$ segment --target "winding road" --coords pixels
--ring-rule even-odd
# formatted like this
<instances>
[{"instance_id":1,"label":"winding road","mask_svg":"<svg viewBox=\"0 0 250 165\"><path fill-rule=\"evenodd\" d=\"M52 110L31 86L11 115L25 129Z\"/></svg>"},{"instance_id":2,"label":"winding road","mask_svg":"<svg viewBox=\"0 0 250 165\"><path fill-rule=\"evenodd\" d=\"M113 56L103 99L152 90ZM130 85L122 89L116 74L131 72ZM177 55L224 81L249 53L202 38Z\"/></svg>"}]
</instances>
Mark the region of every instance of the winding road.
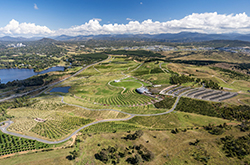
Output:
<instances>
[{"instance_id":1,"label":"winding road","mask_svg":"<svg viewBox=\"0 0 250 165\"><path fill-rule=\"evenodd\" d=\"M167 69L163 69L161 65L165 63L166 62L163 62L159 64L160 69L165 73L168 72L169 74L169 72Z\"/></svg>"},{"instance_id":2,"label":"winding road","mask_svg":"<svg viewBox=\"0 0 250 165\"><path fill-rule=\"evenodd\" d=\"M34 137L30 136L7 131L7 128L14 122L10 120L9 121L5 121L0 123L0 130L4 133L11 135L29 139L36 140L44 143L51 144L56 144L64 142L68 140L73 136L75 135L81 130L92 125L98 124L99 123L117 121L126 121L131 119L136 116L157 116L167 114L173 112L177 105L181 97L185 94L195 89L192 89L185 92L178 96L174 104L171 109L167 111L162 113L152 114L134 114L121 111L113 109L89 109L89 108L77 105L71 104L64 102L64 97L60 95L59 95L61 98L61 102L70 106L73 106L81 108L88 110L97 111L113 111L118 112L129 115L130 116L126 118L116 119L106 119L93 122L83 126L75 131L70 135L66 138L58 141L50 141ZM79 71L73 75L60 81L35 90L40 90L47 87L50 87L54 85L58 84L72 77L77 75L84 70L94 65L110 59L112 57L110 56L109 55L108 59L92 64L89 65L83 68ZM47 90L49 89L45 89L45 90L39 93L39 94ZM29 93L33 92L34 90L33 91L29 91ZM1 99L0 101L1 103Z\"/></svg>"},{"instance_id":3,"label":"winding road","mask_svg":"<svg viewBox=\"0 0 250 165\"><path fill-rule=\"evenodd\" d=\"M1 122L0 125L5 124L4 126L0 126L0 130L4 133L11 135L29 139L36 140L44 143L51 144L56 144L64 142L68 140L73 136L75 135L81 130L92 125L98 124L99 123L117 121L126 121L131 119L136 116L157 116L167 114L173 112L177 105L181 96L187 93L188 92L190 92L195 89L192 89L185 92L178 96L172 108L166 112L154 114L134 114L121 111L113 109L89 109L89 108L77 105L65 103L63 100L64 98L63 96L59 96L63 99L61 99L62 103L66 104L70 106L73 106L81 108L88 110L97 111L113 111L123 113L131 116L127 117L129 118L113 119L106 119L93 122L83 126L75 131L70 135L66 138L58 141L50 141L34 137L20 134L12 132L7 131L7 128L14 122L10 120L8 121Z\"/></svg>"}]
</instances>

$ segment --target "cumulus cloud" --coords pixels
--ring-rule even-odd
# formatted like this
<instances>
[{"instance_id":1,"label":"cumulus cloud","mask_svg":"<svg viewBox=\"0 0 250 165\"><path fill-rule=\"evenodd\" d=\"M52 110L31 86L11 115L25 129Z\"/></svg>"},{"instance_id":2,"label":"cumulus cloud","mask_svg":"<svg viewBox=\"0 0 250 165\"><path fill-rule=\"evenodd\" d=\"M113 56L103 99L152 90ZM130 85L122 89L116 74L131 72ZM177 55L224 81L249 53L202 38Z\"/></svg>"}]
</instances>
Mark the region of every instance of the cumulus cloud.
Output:
<instances>
[{"instance_id":1,"label":"cumulus cloud","mask_svg":"<svg viewBox=\"0 0 250 165\"><path fill-rule=\"evenodd\" d=\"M228 15L215 13L194 13L183 18L178 20L173 20L165 22L153 21L151 19L145 20L142 22L130 20L127 24L107 24L101 25L97 19L93 19L86 23L79 26L74 26L68 29L60 29L55 33L60 34L77 35L100 34L123 34L127 33L134 34L148 34L171 33L178 33L184 31L192 32L209 33L230 33L234 32L241 33L250 33L250 17L245 13L241 13L234 15L232 14Z\"/></svg>"},{"instance_id":2,"label":"cumulus cloud","mask_svg":"<svg viewBox=\"0 0 250 165\"><path fill-rule=\"evenodd\" d=\"M38 4L34 4L34 9L38 10L39 9L37 5Z\"/></svg>"},{"instance_id":3,"label":"cumulus cloud","mask_svg":"<svg viewBox=\"0 0 250 165\"><path fill-rule=\"evenodd\" d=\"M129 18L126 18L126 20L131 21L133 19Z\"/></svg>"},{"instance_id":4,"label":"cumulus cloud","mask_svg":"<svg viewBox=\"0 0 250 165\"><path fill-rule=\"evenodd\" d=\"M127 24L117 24L119 23L109 24L111 23L100 25L101 18L94 18L83 24L78 26L73 26L69 28L65 29L51 30L45 26L36 25L33 23L20 23L14 19L9 22L9 24L4 27L0 28L0 35L13 35L11 36L20 35L42 36L47 35L47 36L58 35L62 35L62 34L74 36L79 35L87 35L110 34L149 34L172 33L178 33L184 31L189 32L212 33L250 33L250 17L246 13L232 14L227 15L225 14L219 14L216 12L212 13L194 13L183 18L178 20L172 20L164 22L154 21L150 19L145 20L142 22L130 20Z\"/></svg>"},{"instance_id":5,"label":"cumulus cloud","mask_svg":"<svg viewBox=\"0 0 250 165\"><path fill-rule=\"evenodd\" d=\"M17 21L13 19L4 27L0 28L0 34L4 35L17 36L27 36L44 35L49 35L54 33L54 31L50 30L48 27L44 26L36 25L33 23L29 23L23 22L25 23L20 23Z\"/></svg>"},{"instance_id":6,"label":"cumulus cloud","mask_svg":"<svg viewBox=\"0 0 250 165\"><path fill-rule=\"evenodd\" d=\"M100 22L101 21L103 20L99 18L94 18L91 20L96 20Z\"/></svg>"}]
</instances>

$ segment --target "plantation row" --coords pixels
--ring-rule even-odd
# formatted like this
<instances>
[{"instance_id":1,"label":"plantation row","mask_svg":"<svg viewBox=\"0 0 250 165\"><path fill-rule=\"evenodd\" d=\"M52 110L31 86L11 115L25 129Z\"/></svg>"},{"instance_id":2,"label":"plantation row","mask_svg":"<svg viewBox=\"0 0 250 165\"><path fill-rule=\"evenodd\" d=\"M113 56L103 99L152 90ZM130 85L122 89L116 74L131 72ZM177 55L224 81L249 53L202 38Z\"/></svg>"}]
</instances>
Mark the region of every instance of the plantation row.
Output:
<instances>
[{"instance_id":1,"label":"plantation row","mask_svg":"<svg viewBox=\"0 0 250 165\"><path fill-rule=\"evenodd\" d=\"M94 101L102 104L113 105L131 105L139 105L150 102L152 99L146 96L138 94L135 90L131 90L123 94L119 94L116 96L114 96L106 98L99 98Z\"/></svg>"},{"instance_id":2,"label":"plantation row","mask_svg":"<svg viewBox=\"0 0 250 165\"><path fill-rule=\"evenodd\" d=\"M250 107L245 105L241 106L243 105L235 106L237 105L229 105L227 104L210 102L199 100L188 98L184 98L182 97L178 103L176 109L176 110L181 111L192 113L196 113L198 114L216 117L225 118L223 119L233 120L235 119L239 121L248 120L250 120Z\"/></svg>"},{"instance_id":3,"label":"plantation row","mask_svg":"<svg viewBox=\"0 0 250 165\"><path fill-rule=\"evenodd\" d=\"M131 124L130 124L123 122L107 122L105 123L101 123L94 125L88 127L80 131L83 133L91 133L108 132L115 132L120 131L120 132L124 131L135 130L139 128L138 126Z\"/></svg>"},{"instance_id":4,"label":"plantation row","mask_svg":"<svg viewBox=\"0 0 250 165\"><path fill-rule=\"evenodd\" d=\"M154 104L156 108L162 108L171 109L173 105L175 102L176 99L177 98L168 96L164 98L165 99L161 101Z\"/></svg>"},{"instance_id":5,"label":"plantation row","mask_svg":"<svg viewBox=\"0 0 250 165\"><path fill-rule=\"evenodd\" d=\"M12 109L10 108L15 108L29 106L34 103L38 101L34 100L30 101L32 100L30 100L26 97L20 97L22 98L17 98L12 101L4 102L0 103L0 121L3 121L7 119L7 118L11 118L14 117L7 114L7 110L8 108Z\"/></svg>"},{"instance_id":6,"label":"plantation row","mask_svg":"<svg viewBox=\"0 0 250 165\"><path fill-rule=\"evenodd\" d=\"M6 155L23 151L39 149L45 148L49 148L51 146L47 144L46 144L33 140L26 139L17 137L0 132L0 156Z\"/></svg>"},{"instance_id":7,"label":"plantation row","mask_svg":"<svg viewBox=\"0 0 250 165\"><path fill-rule=\"evenodd\" d=\"M41 136L51 139L57 139L62 137L70 133L70 131L75 129L77 127L85 125L93 121L90 119L86 119L78 117L67 117L65 115L61 121L52 120L41 123L37 123L37 125L31 129L31 131Z\"/></svg>"}]
</instances>

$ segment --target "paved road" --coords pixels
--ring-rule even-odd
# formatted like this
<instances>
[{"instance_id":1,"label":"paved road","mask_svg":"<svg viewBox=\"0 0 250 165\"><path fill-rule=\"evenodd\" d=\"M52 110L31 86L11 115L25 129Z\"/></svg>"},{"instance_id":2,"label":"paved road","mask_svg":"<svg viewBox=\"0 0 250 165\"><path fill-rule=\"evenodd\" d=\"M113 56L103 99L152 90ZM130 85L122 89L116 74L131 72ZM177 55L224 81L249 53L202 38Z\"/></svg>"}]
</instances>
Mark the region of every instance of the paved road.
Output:
<instances>
[{"instance_id":1,"label":"paved road","mask_svg":"<svg viewBox=\"0 0 250 165\"><path fill-rule=\"evenodd\" d=\"M63 96L59 96L63 99L61 99L62 103L72 106L77 106L75 107L83 108L88 110L99 111L103 111L105 110L119 112L129 115L131 115L127 118L117 119L109 119L101 120L87 124L82 127L78 129L69 136L66 138L59 141L50 141L34 137L20 134L7 131L7 128L14 122L9 120L10 121L5 121L0 123L0 125L4 123L7 125L5 126L0 126L0 130L4 133L11 135L12 135L25 138L39 141L44 143L51 144L56 144L64 142L68 140L73 136L75 135L81 130L92 125L98 124L99 123L115 121L126 121L131 119L136 116L157 116L167 114L173 112L177 105L181 96L188 92L190 92L195 89L192 89L185 92L178 96L172 108L168 111L162 113L152 114L134 114L121 111L113 109L91 109L77 105L65 103L63 100L64 98Z\"/></svg>"},{"instance_id":2,"label":"paved road","mask_svg":"<svg viewBox=\"0 0 250 165\"><path fill-rule=\"evenodd\" d=\"M163 69L161 65L165 62L163 62L159 64L160 69L165 73L168 72L168 73L170 72L166 69Z\"/></svg>"}]
</instances>

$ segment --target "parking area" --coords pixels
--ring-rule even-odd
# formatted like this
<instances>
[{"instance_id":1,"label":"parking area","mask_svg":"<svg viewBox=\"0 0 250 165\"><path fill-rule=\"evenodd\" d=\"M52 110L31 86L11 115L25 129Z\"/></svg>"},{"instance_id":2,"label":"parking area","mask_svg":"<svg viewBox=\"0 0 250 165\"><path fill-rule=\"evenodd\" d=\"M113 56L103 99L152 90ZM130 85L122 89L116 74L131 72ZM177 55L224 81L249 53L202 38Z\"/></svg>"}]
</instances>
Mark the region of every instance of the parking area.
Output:
<instances>
[{"instance_id":1,"label":"parking area","mask_svg":"<svg viewBox=\"0 0 250 165\"><path fill-rule=\"evenodd\" d=\"M220 90L216 90L203 88L197 88L194 90L190 90L191 88L190 87L176 86L171 86L170 88L162 90L160 93L161 94L166 95L177 96L184 92L189 90L191 91L189 92L188 92L182 96L186 97L198 99L210 101L215 101L219 102L224 100L229 99L238 95L238 93L234 92L229 92Z\"/></svg>"}]
</instances>

